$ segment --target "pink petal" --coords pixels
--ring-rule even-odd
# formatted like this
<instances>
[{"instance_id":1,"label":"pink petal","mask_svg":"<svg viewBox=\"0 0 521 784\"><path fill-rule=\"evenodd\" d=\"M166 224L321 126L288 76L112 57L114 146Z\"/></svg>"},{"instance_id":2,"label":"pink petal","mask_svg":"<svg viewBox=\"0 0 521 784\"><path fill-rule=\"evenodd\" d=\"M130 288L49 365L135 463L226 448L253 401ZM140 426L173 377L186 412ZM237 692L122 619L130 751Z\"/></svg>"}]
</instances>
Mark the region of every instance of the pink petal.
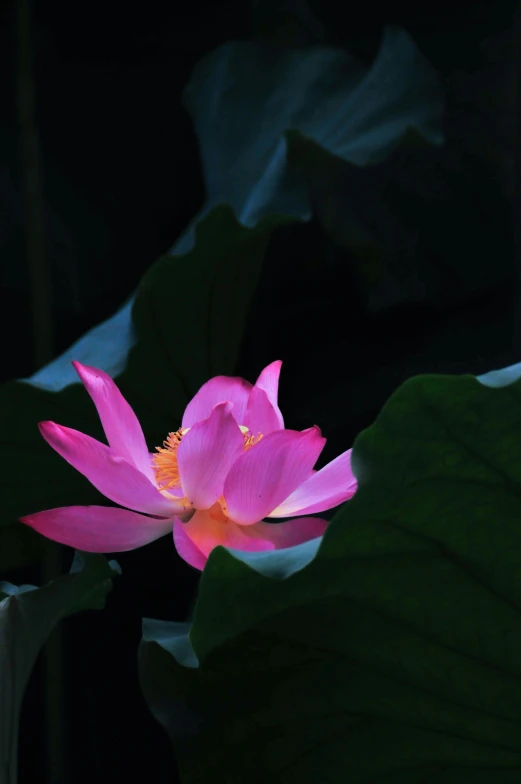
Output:
<instances>
[{"instance_id":1,"label":"pink petal","mask_svg":"<svg viewBox=\"0 0 521 784\"><path fill-rule=\"evenodd\" d=\"M182 421L182 428L192 427L195 423L208 418L216 405L228 401L234 404L233 415L238 425L242 425L247 404L252 385L248 382L238 377L217 376L205 383L188 404L185 410Z\"/></svg>"},{"instance_id":2,"label":"pink petal","mask_svg":"<svg viewBox=\"0 0 521 784\"><path fill-rule=\"evenodd\" d=\"M323 535L328 525L328 521L320 518L311 517L297 518L280 523L273 524L262 521L243 529L248 532L253 531L261 538L265 541L269 541L273 543L275 549L280 549L290 547L305 542Z\"/></svg>"},{"instance_id":3,"label":"pink petal","mask_svg":"<svg viewBox=\"0 0 521 784\"><path fill-rule=\"evenodd\" d=\"M213 505L222 494L225 479L232 465L244 451L244 438L233 416L233 406L229 403L221 403L214 408L208 418L193 425L180 442L177 452L179 474L184 494L197 509L207 509Z\"/></svg>"},{"instance_id":4,"label":"pink petal","mask_svg":"<svg viewBox=\"0 0 521 784\"><path fill-rule=\"evenodd\" d=\"M147 476L150 480L155 481L149 454L141 426L134 412L110 376L105 372L75 361L73 365L94 403L98 412L108 442L115 452Z\"/></svg>"},{"instance_id":5,"label":"pink petal","mask_svg":"<svg viewBox=\"0 0 521 784\"><path fill-rule=\"evenodd\" d=\"M197 510L188 523L179 523L183 528L184 537L188 537L205 559L214 548L219 545L236 549L251 551L262 551L274 549L273 542L264 539L251 527L243 527L229 520L223 521L224 515L220 514L218 509L214 515L213 510ZM187 561L193 565L195 565L194 561ZM184 557L184 551L179 553ZM178 531L177 536L181 539Z\"/></svg>"},{"instance_id":6,"label":"pink petal","mask_svg":"<svg viewBox=\"0 0 521 784\"><path fill-rule=\"evenodd\" d=\"M305 431L279 430L271 433L242 455L232 466L224 483L224 496L226 503L228 517L242 525L250 525L264 518L308 478L317 459L327 440L321 436L320 429L315 426Z\"/></svg>"},{"instance_id":7,"label":"pink petal","mask_svg":"<svg viewBox=\"0 0 521 784\"><path fill-rule=\"evenodd\" d=\"M89 506L73 506L47 510L20 518L20 521L50 539L83 551L105 553L129 551L140 547L165 535L172 529L173 519L156 519L115 507Z\"/></svg>"},{"instance_id":8,"label":"pink petal","mask_svg":"<svg viewBox=\"0 0 521 784\"><path fill-rule=\"evenodd\" d=\"M287 517L295 514L299 515L315 513L330 509L351 498L357 490L357 481L351 469L351 455L352 449L349 449L308 478L268 515L271 517Z\"/></svg>"},{"instance_id":9,"label":"pink petal","mask_svg":"<svg viewBox=\"0 0 521 784\"><path fill-rule=\"evenodd\" d=\"M268 399L272 405L276 415L278 423L278 429L284 428L284 422L282 414L278 406L278 389L280 372L282 364L282 360L277 360L268 365L260 374L255 384L255 388L261 389L266 392Z\"/></svg>"},{"instance_id":10,"label":"pink petal","mask_svg":"<svg viewBox=\"0 0 521 784\"><path fill-rule=\"evenodd\" d=\"M174 544L178 553L188 564L201 571L203 570L208 557L202 553L197 546L189 536L186 531L186 524L175 518L173 532Z\"/></svg>"},{"instance_id":11,"label":"pink petal","mask_svg":"<svg viewBox=\"0 0 521 784\"><path fill-rule=\"evenodd\" d=\"M39 426L41 434L54 450L82 474L104 495L117 504L137 511L169 518L184 510L185 506L163 496L154 484L147 479L139 470L114 453L112 449L87 435L73 429L58 425L52 422L41 422Z\"/></svg>"},{"instance_id":12,"label":"pink petal","mask_svg":"<svg viewBox=\"0 0 521 784\"><path fill-rule=\"evenodd\" d=\"M265 391L255 386L251 391L249 398L244 420L241 424L247 427L254 436L261 432L265 436L270 433L280 429L278 414L270 401Z\"/></svg>"}]
</instances>

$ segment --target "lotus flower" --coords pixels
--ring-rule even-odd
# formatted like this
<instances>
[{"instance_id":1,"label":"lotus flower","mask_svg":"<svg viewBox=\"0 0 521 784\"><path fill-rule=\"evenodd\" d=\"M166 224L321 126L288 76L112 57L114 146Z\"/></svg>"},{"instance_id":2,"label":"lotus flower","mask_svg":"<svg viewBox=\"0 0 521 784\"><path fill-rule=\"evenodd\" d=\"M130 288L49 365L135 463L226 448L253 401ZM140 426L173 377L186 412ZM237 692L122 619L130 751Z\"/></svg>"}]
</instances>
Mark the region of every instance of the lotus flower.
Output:
<instances>
[{"instance_id":1,"label":"lotus flower","mask_svg":"<svg viewBox=\"0 0 521 784\"><path fill-rule=\"evenodd\" d=\"M182 558L201 571L212 549L218 545L249 551L262 551L288 547L323 535L328 521L308 516L336 506L353 496L358 485L351 469L349 449L319 471L312 470L326 442L317 426L301 431L285 429L278 403L278 384L282 361L274 361L263 370L254 386L239 377L216 376L203 385L186 407L179 430L171 432L154 454L149 453L138 419L112 379L105 372L74 362L74 367L95 404L109 445L102 443L81 432L48 421L39 423L40 432L51 447L89 480L106 497L122 507L78 506L56 508L22 517L21 521L51 539L83 551L108 553L134 550L172 531L175 545ZM263 518L286 518L300 516L274 525Z\"/></svg>"}]
</instances>

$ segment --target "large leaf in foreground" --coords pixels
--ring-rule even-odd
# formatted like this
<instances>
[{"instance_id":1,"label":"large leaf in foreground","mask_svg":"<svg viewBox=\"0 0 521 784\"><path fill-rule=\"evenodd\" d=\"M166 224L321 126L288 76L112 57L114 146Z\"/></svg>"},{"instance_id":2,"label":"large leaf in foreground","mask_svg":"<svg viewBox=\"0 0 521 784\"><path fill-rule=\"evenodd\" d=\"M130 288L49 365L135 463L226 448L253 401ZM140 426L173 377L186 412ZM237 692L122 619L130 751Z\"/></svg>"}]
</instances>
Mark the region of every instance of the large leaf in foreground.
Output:
<instances>
[{"instance_id":1,"label":"large leaf in foreground","mask_svg":"<svg viewBox=\"0 0 521 784\"><path fill-rule=\"evenodd\" d=\"M179 426L184 408L199 387L213 375L233 373L250 301L256 286L267 244L274 228L289 222L287 217L273 215L263 220L252 230L238 223L229 207L216 207L197 227L194 247L184 255L166 256L155 263L142 280L133 307L135 343L118 384L139 417L150 449L161 443L168 432ZM4 526L14 523L19 516L56 506L108 503L85 479L50 448L39 434L37 422L50 419L104 440L96 411L86 391L78 384L67 386L57 393L41 389L22 382L9 382L0 391L0 489ZM17 533L0 525L0 563L4 571L13 565L33 560L42 539L21 524L16 524Z\"/></svg>"},{"instance_id":2,"label":"large leaf in foreground","mask_svg":"<svg viewBox=\"0 0 521 784\"><path fill-rule=\"evenodd\" d=\"M140 651L140 674L143 691L156 718L164 725L174 743L184 782L274 782L375 784L514 784L521 776L521 382L490 389L471 376L417 376L401 386L384 407L373 426L362 432L354 444L353 467L360 484L357 493L333 519L313 559L316 542L274 554L246 555L217 548L210 557L201 580L193 626L147 621Z\"/></svg>"},{"instance_id":3,"label":"large leaf in foreground","mask_svg":"<svg viewBox=\"0 0 521 784\"><path fill-rule=\"evenodd\" d=\"M62 618L85 609L100 609L104 607L106 594L110 591L112 578L120 573L116 561L107 562L103 556L76 552L69 575L58 578L39 589L30 585L15 586L5 582L0 582L0 781L4 784L17 784L17 738L23 696L30 674L39 652L52 630Z\"/></svg>"}]
</instances>

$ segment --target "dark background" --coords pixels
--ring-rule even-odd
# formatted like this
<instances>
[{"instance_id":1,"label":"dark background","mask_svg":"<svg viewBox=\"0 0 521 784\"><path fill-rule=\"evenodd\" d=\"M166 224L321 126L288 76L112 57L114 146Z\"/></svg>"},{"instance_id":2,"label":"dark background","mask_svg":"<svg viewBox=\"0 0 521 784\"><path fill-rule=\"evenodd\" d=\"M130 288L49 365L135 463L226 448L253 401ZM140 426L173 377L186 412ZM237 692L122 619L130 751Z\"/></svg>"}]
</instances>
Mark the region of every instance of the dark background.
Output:
<instances>
[{"instance_id":1,"label":"dark background","mask_svg":"<svg viewBox=\"0 0 521 784\"><path fill-rule=\"evenodd\" d=\"M31 292L25 195L33 159L21 141L21 109L27 84L20 52L27 43L20 25L20 4L12 0L2 5L0 61L4 90L0 126L0 308L1 347L0 382L31 373L113 312L128 298L151 263L170 248L202 204L204 191L195 136L179 96L198 59L223 41L260 36L280 44L324 42L346 47L369 63L377 51L384 23L403 25L439 73L446 97L445 148L397 157L366 175L362 186L385 182L397 199L401 223L387 240L400 256L410 231L418 229L422 253L437 268L456 247L467 263L467 286L447 279L445 297L372 311L358 294L351 256L323 232L317 221L280 232L273 238L252 311L237 372L253 382L260 368L279 356L292 368L281 386L280 401L283 412L295 410L293 426L327 422L325 461L349 447L360 429L370 424L393 388L415 372L479 373L519 361L519 260L521 15L515 2L413 4L366 1L357 8L331 0L289 3L288 18L299 21L281 26L277 3L202 2L180 5L152 1L145 5L38 1L30 7L30 42L49 296L42 287L40 302ZM84 783L104 779L151 779L157 784L175 781L175 765L166 736L150 715L137 685L136 653L142 616L184 619L194 595L198 574L172 555L171 543L161 540L140 551L118 556L125 576L116 580L107 610L71 618L63 624L63 724L45 712L43 661L35 667L24 703L20 745L20 782ZM42 343L35 334L35 309L50 308L52 330ZM14 582L41 582L36 566L1 576ZM335 408L334 389L350 388L349 412ZM490 280L476 292L471 285L475 268L490 270ZM324 398L319 381L327 367L332 393ZM57 737L49 754L46 729L55 720ZM319 273L312 259L327 255L328 263ZM412 176L410 189L401 185L404 171ZM307 396L299 390L312 377ZM64 554L64 568L68 568L71 554Z\"/></svg>"}]
</instances>

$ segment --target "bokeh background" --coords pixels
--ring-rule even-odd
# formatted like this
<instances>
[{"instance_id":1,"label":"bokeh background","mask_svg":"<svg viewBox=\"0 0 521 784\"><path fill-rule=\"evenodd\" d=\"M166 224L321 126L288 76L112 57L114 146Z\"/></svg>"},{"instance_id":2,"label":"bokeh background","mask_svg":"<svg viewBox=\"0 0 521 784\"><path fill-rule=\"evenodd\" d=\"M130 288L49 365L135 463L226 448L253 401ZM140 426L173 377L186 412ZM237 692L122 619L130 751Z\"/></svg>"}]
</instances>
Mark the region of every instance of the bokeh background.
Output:
<instances>
[{"instance_id":1,"label":"bokeh background","mask_svg":"<svg viewBox=\"0 0 521 784\"><path fill-rule=\"evenodd\" d=\"M520 360L520 180L521 10L515 2L412 4L404 0L387 4L369 0L355 7L335 0L166 3L153 0L145 5L8 0L1 6L0 60L4 91L0 124L0 383L30 375L119 308L135 290L142 275L157 258L168 251L204 202L204 185L196 136L180 95L199 59L224 41L258 39L277 47L329 44L345 48L368 66L377 54L385 24L403 26L437 72L444 96L443 146L400 149L382 164L357 171L347 187L341 174L335 182L336 221L326 230L318 212L309 223L280 229L272 239L251 310L237 372L253 381L261 368L278 357L285 361L280 397L283 412L291 411L295 427L321 424L328 439L324 462L348 447L399 384L414 373L482 373ZM21 719L20 782L83 783L106 779L176 781L175 763L167 738L149 713L138 686L135 656L143 616L183 619L193 600L198 575L172 554L171 542L162 540L139 552L118 555L125 577L116 581L106 611L68 618L54 642L53 664L40 657L29 683ZM361 221L396 262L395 275L422 263L435 271L438 284L407 303L384 299L371 307L360 292L356 257L342 243L343 207L355 189ZM15 583L41 583L48 565L24 564L1 576ZM68 568L72 553L61 552L55 567ZM172 291L172 309L177 298L191 293Z\"/></svg>"}]
</instances>

